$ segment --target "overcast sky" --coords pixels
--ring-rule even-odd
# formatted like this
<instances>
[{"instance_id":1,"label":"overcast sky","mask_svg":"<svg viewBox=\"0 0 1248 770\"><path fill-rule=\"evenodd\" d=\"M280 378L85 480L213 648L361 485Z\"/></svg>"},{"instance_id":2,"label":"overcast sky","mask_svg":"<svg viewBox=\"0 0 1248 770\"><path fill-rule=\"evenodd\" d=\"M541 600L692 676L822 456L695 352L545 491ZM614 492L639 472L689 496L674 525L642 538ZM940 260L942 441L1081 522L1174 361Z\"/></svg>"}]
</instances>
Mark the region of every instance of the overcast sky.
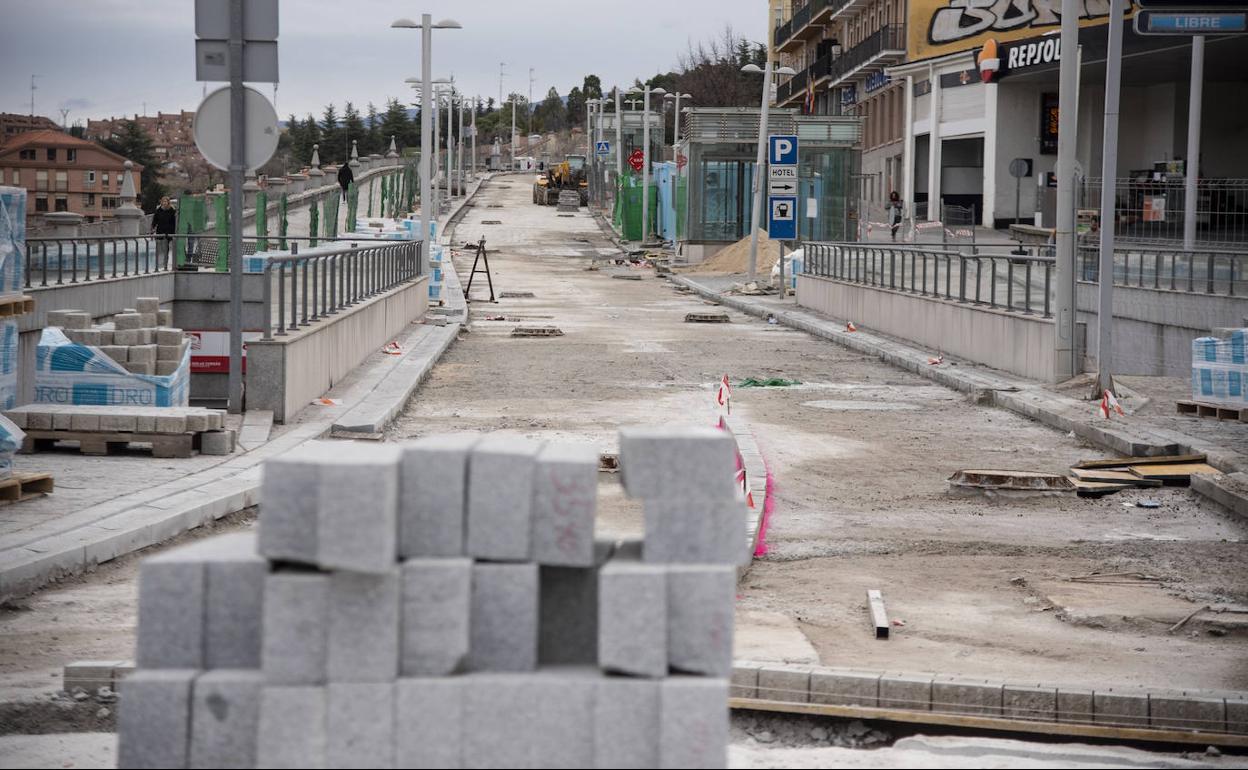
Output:
<instances>
[{"instance_id":1,"label":"overcast sky","mask_svg":"<svg viewBox=\"0 0 1248 770\"><path fill-rule=\"evenodd\" d=\"M529 92L529 67L535 68L534 99L540 99L552 84L563 95L586 74L598 74L606 87L671 69L691 40L695 42L719 35L726 24L753 41L764 40L767 11L765 0L579 0L471 0L418 2L414 0L282 0L280 15L280 78L275 102L279 116L320 114L325 103L353 101L362 111L370 100L380 108L388 97L410 98L402 79L420 74L419 30L388 28L393 19L430 12L435 20L450 16L463 24L463 30L434 30L434 77L453 76L463 92L498 99L500 62L505 62L504 92ZM193 54L194 27L193 0L4 0L0 9L0 112L29 113L31 74L36 75L35 112L61 121L59 109L69 108L69 121L196 108L204 87L195 81ZM272 85L258 88L272 100Z\"/></svg>"}]
</instances>

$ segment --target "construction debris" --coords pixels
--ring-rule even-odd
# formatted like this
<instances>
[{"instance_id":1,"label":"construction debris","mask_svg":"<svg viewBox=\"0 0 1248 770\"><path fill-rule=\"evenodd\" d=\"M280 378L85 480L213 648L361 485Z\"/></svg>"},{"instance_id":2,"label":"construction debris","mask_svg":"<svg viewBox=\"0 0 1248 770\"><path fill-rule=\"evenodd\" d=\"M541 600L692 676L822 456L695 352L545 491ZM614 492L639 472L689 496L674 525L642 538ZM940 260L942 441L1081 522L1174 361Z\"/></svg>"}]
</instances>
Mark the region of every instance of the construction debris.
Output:
<instances>
[{"instance_id":1,"label":"construction debris","mask_svg":"<svg viewBox=\"0 0 1248 770\"><path fill-rule=\"evenodd\" d=\"M528 291L504 291L499 294L499 298L506 299L536 298L534 292Z\"/></svg>"},{"instance_id":2,"label":"construction debris","mask_svg":"<svg viewBox=\"0 0 1248 770\"><path fill-rule=\"evenodd\" d=\"M721 311L715 312L692 312L685 315L684 321L688 323L726 323L730 322L730 317L727 312Z\"/></svg>"},{"instance_id":3,"label":"construction debris","mask_svg":"<svg viewBox=\"0 0 1248 770\"><path fill-rule=\"evenodd\" d=\"M800 381L781 378L770 378L762 379L750 377L739 382L737 387L745 388L766 387L789 387L803 384Z\"/></svg>"},{"instance_id":4,"label":"construction debris","mask_svg":"<svg viewBox=\"0 0 1248 770\"><path fill-rule=\"evenodd\" d=\"M872 618L872 622L875 627L875 639L889 639L890 625L881 591L877 590L867 590L868 603Z\"/></svg>"},{"instance_id":5,"label":"construction debris","mask_svg":"<svg viewBox=\"0 0 1248 770\"><path fill-rule=\"evenodd\" d=\"M538 325L534 326L518 326L513 329L510 336L517 337L550 337L561 336L564 334L559 327L551 325Z\"/></svg>"},{"instance_id":6,"label":"construction debris","mask_svg":"<svg viewBox=\"0 0 1248 770\"><path fill-rule=\"evenodd\" d=\"M1071 467L1071 476L1079 495L1086 497L1097 497L1132 488L1168 486L1189 486L1192 474L1214 474L1220 472L1205 462L1207 458L1201 454L1139 458L1126 458L1083 461Z\"/></svg>"},{"instance_id":7,"label":"construction debris","mask_svg":"<svg viewBox=\"0 0 1248 770\"><path fill-rule=\"evenodd\" d=\"M948 480L951 487L998 491L1059 492L1075 490L1075 485L1070 477L1049 473L1030 471L973 469L956 471Z\"/></svg>"},{"instance_id":8,"label":"construction debris","mask_svg":"<svg viewBox=\"0 0 1248 770\"><path fill-rule=\"evenodd\" d=\"M618 273L613 275L610 277L614 279L638 281L642 280L642 276L636 274L626 273Z\"/></svg>"}]
</instances>

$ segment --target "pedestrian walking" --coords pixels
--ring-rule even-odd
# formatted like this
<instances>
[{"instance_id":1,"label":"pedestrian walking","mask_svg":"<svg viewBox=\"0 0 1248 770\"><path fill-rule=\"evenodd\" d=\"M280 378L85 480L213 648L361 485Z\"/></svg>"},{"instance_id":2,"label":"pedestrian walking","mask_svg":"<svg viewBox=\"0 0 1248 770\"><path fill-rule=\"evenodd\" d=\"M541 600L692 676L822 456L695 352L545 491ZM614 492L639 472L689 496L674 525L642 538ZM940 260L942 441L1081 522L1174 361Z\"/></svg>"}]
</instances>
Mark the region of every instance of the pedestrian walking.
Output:
<instances>
[{"instance_id":1,"label":"pedestrian walking","mask_svg":"<svg viewBox=\"0 0 1248 770\"><path fill-rule=\"evenodd\" d=\"M891 232L892 240L896 242L898 231L901 225L902 215L902 205L898 191L894 190L890 193L888 205L888 218Z\"/></svg>"},{"instance_id":2,"label":"pedestrian walking","mask_svg":"<svg viewBox=\"0 0 1248 770\"><path fill-rule=\"evenodd\" d=\"M176 232L177 220L177 211L172 207L169 196L163 196L158 207L152 215L151 230L155 237L157 264L162 269L172 269L173 251L170 247Z\"/></svg>"},{"instance_id":3,"label":"pedestrian walking","mask_svg":"<svg viewBox=\"0 0 1248 770\"><path fill-rule=\"evenodd\" d=\"M340 167L337 176L338 182L340 186L343 200L345 201L347 196L349 186L353 183L354 179L353 173L348 163L344 162Z\"/></svg>"}]
</instances>

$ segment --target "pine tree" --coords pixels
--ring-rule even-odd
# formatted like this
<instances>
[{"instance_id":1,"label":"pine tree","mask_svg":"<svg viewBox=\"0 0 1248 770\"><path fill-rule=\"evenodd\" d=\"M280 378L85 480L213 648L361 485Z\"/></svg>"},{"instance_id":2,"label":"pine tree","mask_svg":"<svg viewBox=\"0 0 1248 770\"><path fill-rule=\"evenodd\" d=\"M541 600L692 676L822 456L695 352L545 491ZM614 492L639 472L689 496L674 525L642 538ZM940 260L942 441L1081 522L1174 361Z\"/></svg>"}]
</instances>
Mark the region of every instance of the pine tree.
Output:
<instances>
[{"instance_id":1,"label":"pine tree","mask_svg":"<svg viewBox=\"0 0 1248 770\"><path fill-rule=\"evenodd\" d=\"M340 122L334 104L328 104L324 110L321 123L320 158L322 162L326 164L333 163L338 164L342 162L342 130L339 126Z\"/></svg>"},{"instance_id":2,"label":"pine tree","mask_svg":"<svg viewBox=\"0 0 1248 770\"><path fill-rule=\"evenodd\" d=\"M344 107L344 116L342 121L345 135L342 139L342 145L345 156L349 161L352 147L352 141L358 142L358 150L361 155L367 154L365 150L366 130L363 120L358 111L351 102L347 102Z\"/></svg>"},{"instance_id":3,"label":"pine tree","mask_svg":"<svg viewBox=\"0 0 1248 770\"><path fill-rule=\"evenodd\" d=\"M362 141L360 146L362 154L385 153L385 143L381 136L380 125L380 118L376 106L370 101L367 106L366 119L366 141Z\"/></svg>"}]
</instances>

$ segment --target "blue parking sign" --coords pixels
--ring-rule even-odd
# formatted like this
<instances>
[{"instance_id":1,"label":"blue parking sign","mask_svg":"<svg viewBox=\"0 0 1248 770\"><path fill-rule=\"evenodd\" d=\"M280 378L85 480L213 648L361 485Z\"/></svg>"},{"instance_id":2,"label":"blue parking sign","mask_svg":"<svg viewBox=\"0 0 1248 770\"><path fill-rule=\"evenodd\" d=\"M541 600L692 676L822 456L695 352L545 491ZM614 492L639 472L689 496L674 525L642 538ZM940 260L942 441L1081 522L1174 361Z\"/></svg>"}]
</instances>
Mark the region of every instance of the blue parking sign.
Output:
<instances>
[{"instance_id":1,"label":"blue parking sign","mask_svg":"<svg viewBox=\"0 0 1248 770\"><path fill-rule=\"evenodd\" d=\"M796 135L769 135L769 163L775 165L796 165L798 161L798 139Z\"/></svg>"}]
</instances>

